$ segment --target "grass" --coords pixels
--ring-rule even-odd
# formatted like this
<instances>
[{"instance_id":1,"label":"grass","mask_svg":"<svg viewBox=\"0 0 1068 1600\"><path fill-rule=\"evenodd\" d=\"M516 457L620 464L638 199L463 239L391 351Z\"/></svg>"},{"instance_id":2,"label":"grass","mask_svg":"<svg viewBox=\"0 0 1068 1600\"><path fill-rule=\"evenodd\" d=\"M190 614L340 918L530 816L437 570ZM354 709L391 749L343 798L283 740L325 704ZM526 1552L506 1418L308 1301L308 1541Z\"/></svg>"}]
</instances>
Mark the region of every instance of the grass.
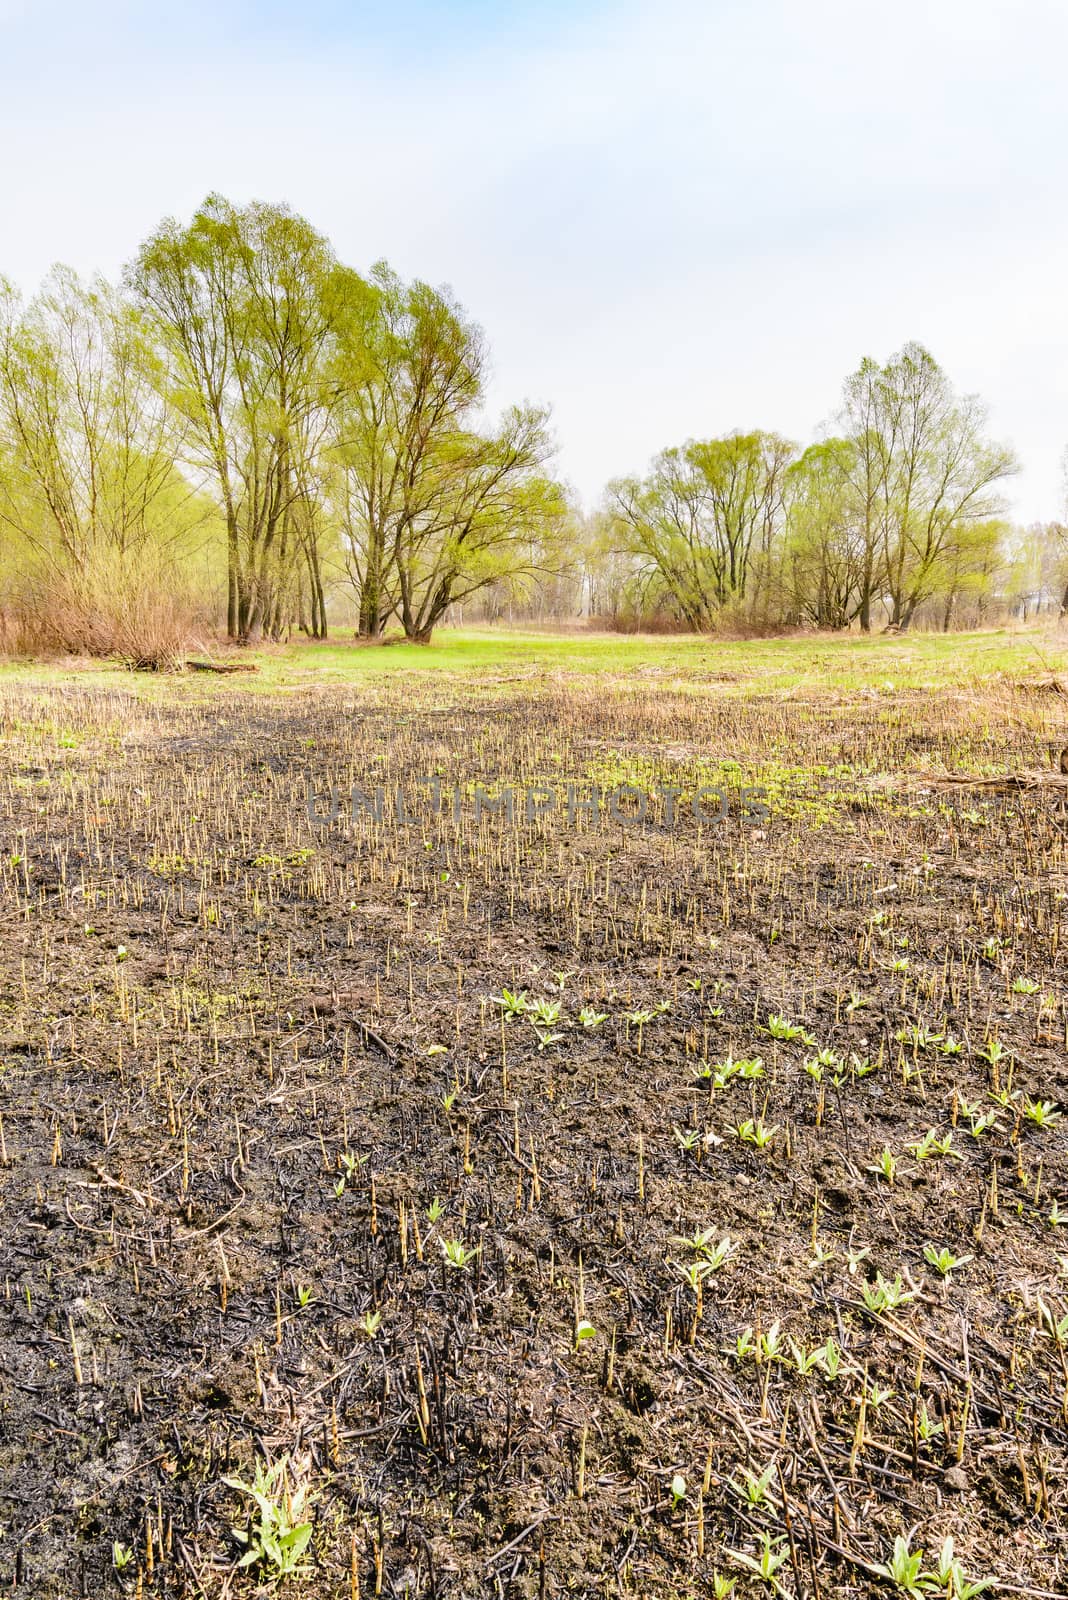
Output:
<instances>
[{"instance_id":1,"label":"grass","mask_svg":"<svg viewBox=\"0 0 1068 1600\"><path fill-rule=\"evenodd\" d=\"M231 677L227 686L245 692L292 688L307 682L354 683L413 674L478 680L488 674L494 681L510 678L533 689L548 676L626 678L635 673L658 682L676 681L689 692L735 694L872 690L889 694L900 689L963 685L1001 673L1021 676L1068 671L1068 642L1062 629L996 629L968 634L858 635L800 635L783 639L747 640L592 633L564 634L440 628L429 647L399 642L384 646L302 641L245 652L233 658L253 663L258 673ZM68 673L67 664L0 664L0 681L59 681ZM137 683L145 693L152 693L156 679L94 664L93 677L105 682ZM193 673L188 680L197 692L211 693L211 683Z\"/></svg>"}]
</instances>

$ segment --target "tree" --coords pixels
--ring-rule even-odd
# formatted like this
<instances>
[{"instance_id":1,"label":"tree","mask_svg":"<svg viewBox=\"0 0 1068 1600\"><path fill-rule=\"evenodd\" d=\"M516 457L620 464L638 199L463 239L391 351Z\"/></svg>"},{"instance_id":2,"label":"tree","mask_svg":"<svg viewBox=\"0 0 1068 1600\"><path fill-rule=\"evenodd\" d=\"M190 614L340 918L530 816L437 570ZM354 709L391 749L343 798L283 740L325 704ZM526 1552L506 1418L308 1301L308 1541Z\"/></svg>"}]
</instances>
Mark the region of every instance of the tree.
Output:
<instances>
[{"instance_id":1,"label":"tree","mask_svg":"<svg viewBox=\"0 0 1068 1600\"><path fill-rule=\"evenodd\" d=\"M147 547L177 543L204 521L204 506L176 469L182 434L158 393L158 365L141 316L101 278L85 286L70 270L57 267L33 302L25 306L11 288L0 284L0 437L7 466L0 484L0 518L42 565L85 575L103 557L129 561L144 557Z\"/></svg>"},{"instance_id":2,"label":"tree","mask_svg":"<svg viewBox=\"0 0 1068 1600\"><path fill-rule=\"evenodd\" d=\"M264 633L277 637L288 624L299 560L305 559L314 587L315 561L308 556L315 529L309 495L315 455L329 425L333 395L326 376L331 345L346 299L362 291L358 278L342 269L325 239L285 206L254 204L240 208L212 194L186 227L168 219L145 244L129 273L132 286L153 317L169 364L167 398L188 425L190 465L215 487L227 530L228 633L244 643Z\"/></svg>"},{"instance_id":3,"label":"tree","mask_svg":"<svg viewBox=\"0 0 1068 1600\"><path fill-rule=\"evenodd\" d=\"M787 472L788 533L786 559L792 615L822 628L841 629L849 626L860 614L870 596L874 573L869 564L870 548L866 539L863 500L857 489L862 467L853 441L833 438L810 446Z\"/></svg>"},{"instance_id":4,"label":"tree","mask_svg":"<svg viewBox=\"0 0 1068 1600\"><path fill-rule=\"evenodd\" d=\"M946 375L923 346L911 343L881 369L868 358L846 383L843 414L855 452L855 480L862 516L864 559L862 627L870 627L870 604L878 577L891 605L891 625L907 629L919 605L938 590L941 570L957 542L1004 508L995 486L1017 469L1012 451L985 438L986 410L976 396L957 397Z\"/></svg>"},{"instance_id":5,"label":"tree","mask_svg":"<svg viewBox=\"0 0 1068 1600\"><path fill-rule=\"evenodd\" d=\"M449 607L489 585L551 569L567 518L566 496L545 470L553 451L545 413L532 407L512 407L495 431L478 430L473 423L484 400L486 356L482 333L450 296L419 281L407 286L383 263L371 273L372 293L345 326L336 369L340 400L334 455L333 502L340 525L347 568L358 597L360 634L374 638L395 611L408 638L426 642Z\"/></svg>"},{"instance_id":6,"label":"tree","mask_svg":"<svg viewBox=\"0 0 1068 1600\"><path fill-rule=\"evenodd\" d=\"M696 631L709 626L723 605L745 599L751 572L756 568L760 584L765 582L782 525L786 470L795 448L776 434L756 431L668 449L655 458L648 477L620 479L609 485L606 502L622 548L637 560L649 596L664 595L684 622Z\"/></svg>"}]
</instances>

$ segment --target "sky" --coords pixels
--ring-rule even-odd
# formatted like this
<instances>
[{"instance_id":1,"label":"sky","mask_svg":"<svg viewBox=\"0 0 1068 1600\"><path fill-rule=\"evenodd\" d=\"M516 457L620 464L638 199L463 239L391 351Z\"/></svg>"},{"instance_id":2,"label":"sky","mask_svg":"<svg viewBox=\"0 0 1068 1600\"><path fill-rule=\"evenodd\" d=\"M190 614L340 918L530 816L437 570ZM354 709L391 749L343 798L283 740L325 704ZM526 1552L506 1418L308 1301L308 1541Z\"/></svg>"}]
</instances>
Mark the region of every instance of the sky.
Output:
<instances>
[{"instance_id":1,"label":"sky","mask_svg":"<svg viewBox=\"0 0 1068 1600\"><path fill-rule=\"evenodd\" d=\"M492 403L531 400L551 405L561 470L591 508L610 477L642 470L661 447L760 426L807 443L832 421L844 378L868 354L884 362L910 338L926 344L960 390L985 398L993 435L1014 444L1023 467L1008 491L1020 521L1065 516L1062 458L1068 438L1068 9L1062 0L899 0L887 7L842 0L569 0L447 0L367 5L358 0L153 0L0 0L0 272L30 293L54 261L115 276L163 215L189 216L206 193L287 202L329 236L342 259L364 270L383 256L403 275L449 285L486 331L493 356Z\"/></svg>"}]
</instances>

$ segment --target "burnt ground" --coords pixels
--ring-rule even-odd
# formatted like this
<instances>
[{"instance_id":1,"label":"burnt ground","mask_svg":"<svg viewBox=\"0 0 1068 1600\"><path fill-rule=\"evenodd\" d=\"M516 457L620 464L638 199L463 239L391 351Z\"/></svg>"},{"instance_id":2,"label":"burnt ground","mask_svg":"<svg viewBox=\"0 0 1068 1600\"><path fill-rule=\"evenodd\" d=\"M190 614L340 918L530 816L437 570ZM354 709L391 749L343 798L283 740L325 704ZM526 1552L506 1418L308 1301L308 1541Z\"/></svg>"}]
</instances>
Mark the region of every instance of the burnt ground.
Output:
<instances>
[{"instance_id":1,"label":"burnt ground","mask_svg":"<svg viewBox=\"0 0 1068 1600\"><path fill-rule=\"evenodd\" d=\"M402 675L372 687L274 694L5 685L0 698L0 1116L0 1588L27 1597L247 1597L271 1582L269 1562L238 1570L250 1501L225 1481L277 1462L313 1526L302 1569L282 1590L308 1597L611 1596L781 1595L819 1599L896 1592L882 1568L900 1536L923 1553L915 1592L964 1594L964 1576L1010 1594L1062 1594L1068 1586L1068 1222L1065 786L1042 773L1059 706L1004 683L932 694L748 696L731 687L550 681L539 694ZM678 787L672 824L655 804L643 824L553 812L473 818L475 783ZM392 809L311 825L304 777L406 795L405 824ZM725 821L695 821L688 796L719 778L733 798ZM763 785L770 816L741 816L741 784ZM1029 786L955 781L1026 772ZM440 816L418 778L442 780Z\"/></svg>"}]
</instances>

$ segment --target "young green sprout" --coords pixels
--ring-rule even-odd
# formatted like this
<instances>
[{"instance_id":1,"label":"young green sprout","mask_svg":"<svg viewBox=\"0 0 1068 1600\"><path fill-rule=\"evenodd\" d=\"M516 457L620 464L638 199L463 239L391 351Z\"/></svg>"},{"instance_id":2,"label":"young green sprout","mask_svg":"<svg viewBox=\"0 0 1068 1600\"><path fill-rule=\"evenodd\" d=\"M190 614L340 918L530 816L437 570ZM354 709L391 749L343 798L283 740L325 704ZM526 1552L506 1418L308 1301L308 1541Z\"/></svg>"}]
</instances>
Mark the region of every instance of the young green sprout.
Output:
<instances>
[{"instance_id":1,"label":"young green sprout","mask_svg":"<svg viewBox=\"0 0 1068 1600\"><path fill-rule=\"evenodd\" d=\"M236 1478L224 1478L225 1484L252 1499L259 1513L259 1521L246 1528L235 1524L231 1530L246 1549L238 1564L239 1568L262 1566L269 1577L278 1580L303 1573L302 1560L312 1536L312 1522L300 1520L311 1498L307 1484L288 1485L288 1458L284 1457L269 1468L258 1460L252 1485Z\"/></svg>"},{"instance_id":2,"label":"young green sprout","mask_svg":"<svg viewBox=\"0 0 1068 1600\"><path fill-rule=\"evenodd\" d=\"M816 1040L801 1025L792 1023L780 1014L771 1013L763 1031L771 1037L784 1042L800 1041L809 1048L816 1048Z\"/></svg>"},{"instance_id":3,"label":"young green sprout","mask_svg":"<svg viewBox=\"0 0 1068 1600\"><path fill-rule=\"evenodd\" d=\"M927 1244L924 1249L924 1256L927 1261L944 1279L948 1279L953 1271L960 1267L965 1265L974 1258L970 1255L955 1257L948 1246L937 1248L932 1244Z\"/></svg>"},{"instance_id":4,"label":"young green sprout","mask_svg":"<svg viewBox=\"0 0 1068 1600\"><path fill-rule=\"evenodd\" d=\"M952 1130L940 1137L934 1129L929 1129L919 1140L908 1146L909 1151L918 1162L938 1157L958 1159L963 1159L952 1146Z\"/></svg>"},{"instance_id":5,"label":"young green sprout","mask_svg":"<svg viewBox=\"0 0 1068 1600\"><path fill-rule=\"evenodd\" d=\"M1048 1128L1053 1126L1061 1120L1061 1113L1054 1102L1028 1099L1024 1102L1023 1115L1037 1127L1042 1128Z\"/></svg>"},{"instance_id":6,"label":"young green sprout","mask_svg":"<svg viewBox=\"0 0 1068 1600\"><path fill-rule=\"evenodd\" d=\"M446 1266L455 1270L466 1270L478 1254L479 1246L469 1250L462 1241L455 1239L439 1241Z\"/></svg>"},{"instance_id":7,"label":"young green sprout","mask_svg":"<svg viewBox=\"0 0 1068 1600\"><path fill-rule=\"evenodd\" d=\"M866 1170L882 1178L888 1183L892 1185L895 1179L897 1168L896 1158L888 1147L884 1147L874 1163L869 1165Z\"/></svg>"},{"instance_id":8,"label":"young green sprout","mask_svg":"<svg viewBox=\"0 0 1068 1600\"><path fill-rule=\"evenodd\" d=\"M910 1551L908 1538L898 1535L895 1539L892 1553L887 1563L876 1564L876 1570L887 1578L912 1600L917 1600L925 1593L920 1582L923 1568L923 1550Z\"/></svg>"},{"instance_id":9,"label":"young green sprout","mask_svg":"<svg viewBox=\"0 0 1068 1600\"><path fill-rule=\"evenodd\" d=\"M736 1125L732 1130L742 1143L749 1143L762 1150L766 1148L771 1144L779 1130L778 1124L768 1128L761 1119L755 1119L749 1118Z\"/></svg>"},{"instance_id":10,"label":"young green sprout","mask_svg":"<svg viewBox=\"0 0 1068 1600\"><path fill-rule=\"evenodd\" d=\"M776 1465L773 1461L762 1473L756 1474L747 1469L743 1469L741 1484L732 1479L730 1485L741 1498L754 1508L759 1508L776 1503L776 1497L770 1493L770 1486L776 1474Z\"/></svg>"},{"instance_id":11,"label":"young green sprout","mask_svg":"<svg viewBox=\"0 0 1068 1600\"><path fill-rule=\"evenodd\" d=\"M887 1310L894 1310L915 1298L913 1293L904 1289L900 1273L891 1281L886 1279L879 1273L874 1284L865 1283L861 1287L861 1294L867 1309L875 1315Z\"/></svg>"},{"instance_id":12,"label":"young green sprout","mask_svg":"<svg viewBox=\"0 0 1068 1600\"><path fill-rule=\"evenodd\" d=\"M755 1558L744 1551L736 1550L727 1551L737 1562L759 1577L779 1594L785 1593L775 1576L788 1557L788 1551L785 1539L774 1536L766 1529L761 1535L761 1542L758 1554Z\"/></svg>"},{"instance_id":13,"label":"young green sprout","mask_svg":"<svg viewBox=\"0 0 1068 1600\"><path fill-rule=\"evenodd\" d=\"M516 1016L525 1014L529 1008L526 991L513 992L504 987L500 995L490 997L491 1003L499 1007L506 1016Z\"/></svg>"}]
</instances>

